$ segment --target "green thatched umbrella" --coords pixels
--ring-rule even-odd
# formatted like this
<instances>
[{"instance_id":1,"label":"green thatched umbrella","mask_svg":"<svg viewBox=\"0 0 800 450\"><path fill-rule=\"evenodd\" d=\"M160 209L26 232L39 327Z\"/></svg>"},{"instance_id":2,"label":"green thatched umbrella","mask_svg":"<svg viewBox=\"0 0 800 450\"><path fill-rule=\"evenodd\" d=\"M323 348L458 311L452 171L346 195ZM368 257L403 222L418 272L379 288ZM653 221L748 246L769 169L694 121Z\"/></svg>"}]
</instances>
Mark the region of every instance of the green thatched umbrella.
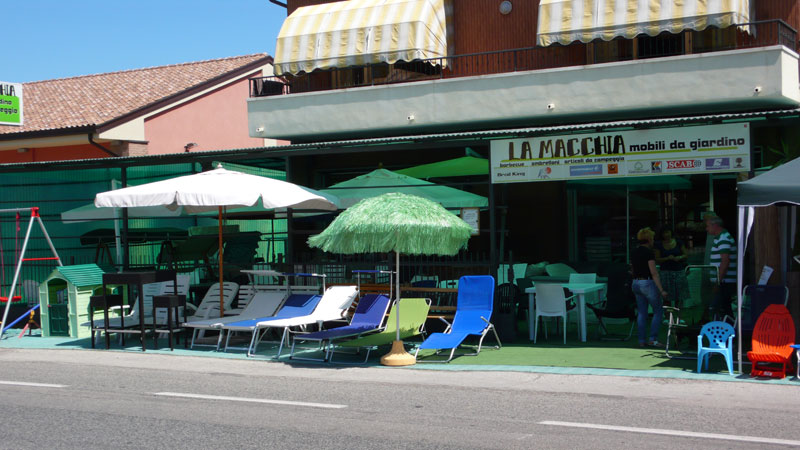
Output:
<instances>
[{"instance_id":1,"label":"green thatched umbrella","mask_svg":"<svg viewBox=\"0 0 800 450\"><path fill-rule=\"evenodd\" d=\"M330 252L343 254L396 252L396 276L399 282L399 253L431 255L454 255L467 245L472 229L468 224L439 204L420 197L398 193L388 193L375 197L364 199L343 212L320 234L310 237L308 241L309 245ZM398 312L397 340L393 345L392 352L382 358L382 363L389 365L406 365L414 363L414 358L405 352L399 337L399 309ZM398 281L395 302L397 308L400 295L400 290Z\"/></svg>"}]
</instances>

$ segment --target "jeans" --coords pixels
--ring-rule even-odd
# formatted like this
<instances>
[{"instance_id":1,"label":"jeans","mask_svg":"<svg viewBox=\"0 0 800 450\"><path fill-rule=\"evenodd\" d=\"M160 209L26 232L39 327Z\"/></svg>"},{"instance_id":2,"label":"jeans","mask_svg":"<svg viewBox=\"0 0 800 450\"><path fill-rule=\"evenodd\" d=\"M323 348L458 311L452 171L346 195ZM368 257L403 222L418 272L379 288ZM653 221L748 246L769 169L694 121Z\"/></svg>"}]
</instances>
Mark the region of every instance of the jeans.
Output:
<instances>
[{"instance_id":1,"label":"jeans","mask_svg":"<svg viewBox=\"0 0 800 450\"><path fill-rule=\"evenodd\" d=\"M653 280L633 280L632 290L636 298L638 315L637 320L638 338L640 344L656 341L658 336L663 314L662 303L662 299ZM650 339L648 340L646 330L648 311L648 306L651 306L653 310L653 317L650 326Z\"/></svg>"}]
</instances>

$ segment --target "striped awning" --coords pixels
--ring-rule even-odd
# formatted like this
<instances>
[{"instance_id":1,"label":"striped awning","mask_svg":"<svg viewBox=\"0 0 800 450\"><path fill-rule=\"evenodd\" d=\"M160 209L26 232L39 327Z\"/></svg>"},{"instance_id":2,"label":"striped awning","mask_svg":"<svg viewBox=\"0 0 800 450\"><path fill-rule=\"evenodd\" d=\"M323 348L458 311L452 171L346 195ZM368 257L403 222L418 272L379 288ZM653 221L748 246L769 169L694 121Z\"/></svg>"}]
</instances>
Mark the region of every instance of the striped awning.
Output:
<instances>
[{"instance_id":1,"label":"striped awning","mask_svg":"<svg viewBox=\"0 0 800 450\"><path fill-rule=\"evenodd\" d=\"M540 0L537 33L537 45L547 46L557 42L565 45L575 41L588 42L600 38L607 41L619 36L630 38L643 34L654 36L664 31L678 33L685 29L702 30L709 26L723 28L735 24L744 24L749 22L750 0Z\"/></svg>"},{"instance_id":2,"label":"striped awning","mask_svg":"<svg viewBox=\"0 0 800 450\"><path fill-rule=\"evenodd\" d=\"M382 62L390 63L442 57L447 56L447 28L451 11L450 0L348 0L298 8L284 21L277 39L274 66L276 74L292 74L330 68L356 66Z\"/></svg>"}]
</instances>

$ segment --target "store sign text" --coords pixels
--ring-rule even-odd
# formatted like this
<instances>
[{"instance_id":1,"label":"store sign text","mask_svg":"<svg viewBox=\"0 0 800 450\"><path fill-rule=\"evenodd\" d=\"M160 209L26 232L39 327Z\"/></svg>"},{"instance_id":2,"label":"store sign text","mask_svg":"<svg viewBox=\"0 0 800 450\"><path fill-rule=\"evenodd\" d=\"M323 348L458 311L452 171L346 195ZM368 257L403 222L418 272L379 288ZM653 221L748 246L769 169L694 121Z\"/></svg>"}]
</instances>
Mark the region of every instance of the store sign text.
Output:
<instances>
[{"instance_id":1,"label":"store sign text","mask_svg":"<svg viewBox=\"0 0 800 450\"><path fill-rule=\"evenodd\" d=\"M15 125L19 126L23 124L23 109L22 94L23 88L21 83L10 83L0 81L0 125Z\"/></svg>"},{"instance_id":2,"label":"store sign text","mask_svg":"<svg viewBox=\"0 0 800 450\"><path fill-rule=\"evenodd\" d=\"M602 133L500 140L491 142L492 182L513 182L584 178L595 178L708 172L717 171L738 171L749 170L749 124L725 124L717 125L664 129L626 131L614 133Z\"/></svg>"}]
</instances>

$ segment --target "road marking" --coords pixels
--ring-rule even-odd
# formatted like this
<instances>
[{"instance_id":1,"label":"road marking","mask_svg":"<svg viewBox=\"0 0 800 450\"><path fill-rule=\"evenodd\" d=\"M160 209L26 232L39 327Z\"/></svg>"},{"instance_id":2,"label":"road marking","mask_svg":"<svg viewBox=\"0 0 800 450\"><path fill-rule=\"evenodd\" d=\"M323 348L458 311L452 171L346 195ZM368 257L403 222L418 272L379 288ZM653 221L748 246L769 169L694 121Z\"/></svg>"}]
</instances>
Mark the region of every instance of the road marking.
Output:
<instances>
[{"instance_id":1,"label":"road marking","mask_svg":"<svg viewBox=\"0 0 800 450\"><path fill-rule=\"evenodd\" d=\"M22 386L35 387L58 388L68 387L66 385L55 384L37 383L28 382L10 381L0 381L0 385L7 385Z\"/></svg>"},{"instance_id":2,"label":"road marking","mask_svg":"<svg viewBox=\"0 0 800 450\"><path fill-rule=\"evenodd\" d=\"M553 421L543 421L538 424L546 425L593 429L601 430L618 431L649 434L701 438L746 442L775 444L796 446L800 446L800 441L761 437L743 436L724 434L694 432L677 430L646 428L619 426L596 424Z\"/></svg>"},{"instance_id":3,"label":"road marking","mask_svg":"<svg viewBox=\"0 0 800 450\"><path fill-rule=\"evenodd\" d=\"M153 393L157 396L162 396L214 400L259 403L283 405L311 407L317 408L336 409L346 408L348 405L316 403L277 400L223 396L207 395L186 393L164 392Z\"/></svg>"}]
</instances>

